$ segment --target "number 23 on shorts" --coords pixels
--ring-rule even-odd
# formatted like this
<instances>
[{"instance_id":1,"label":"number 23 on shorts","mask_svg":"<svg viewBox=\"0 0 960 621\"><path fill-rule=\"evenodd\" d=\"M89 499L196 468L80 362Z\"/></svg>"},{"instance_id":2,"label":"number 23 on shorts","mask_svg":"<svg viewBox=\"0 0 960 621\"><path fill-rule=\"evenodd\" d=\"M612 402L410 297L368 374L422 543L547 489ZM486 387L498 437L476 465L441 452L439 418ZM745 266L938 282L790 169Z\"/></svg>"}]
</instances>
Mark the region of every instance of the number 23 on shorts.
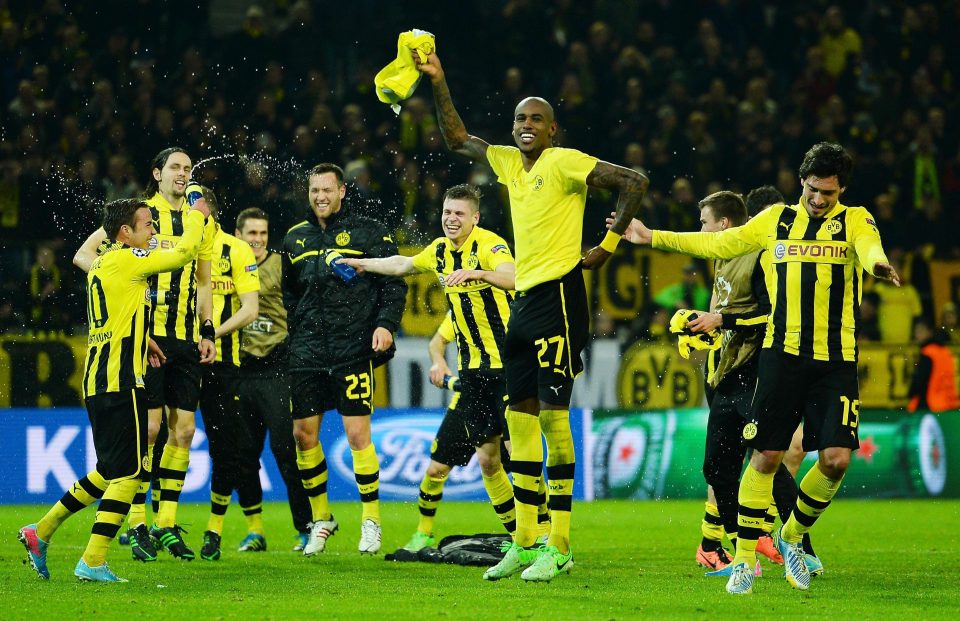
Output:
<instances>
[{"instance_id":1,"label":"number 23 on shorts","mask_svg":"<svg viewBox=\"0 0 960 621\"><path fill-rule=\"evenodd\" d=\"M353 374L345 376L345 380L348 384L345 393L349 399L354 400L369 399L371 392L371 379L369 373L365 372L360 374Z\"/></svg>"}]
</instances>

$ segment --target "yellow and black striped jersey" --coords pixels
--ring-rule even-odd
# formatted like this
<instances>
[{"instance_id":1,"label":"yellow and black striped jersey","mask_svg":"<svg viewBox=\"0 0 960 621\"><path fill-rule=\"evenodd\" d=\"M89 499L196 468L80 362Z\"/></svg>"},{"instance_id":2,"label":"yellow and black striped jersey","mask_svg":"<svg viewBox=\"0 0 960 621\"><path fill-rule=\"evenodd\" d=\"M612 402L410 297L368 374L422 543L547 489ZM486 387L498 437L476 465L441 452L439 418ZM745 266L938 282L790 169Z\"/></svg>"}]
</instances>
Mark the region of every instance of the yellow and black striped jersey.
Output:
<instances>
[{"instance_id":1,"label":"yellow and black striped jersey","mask_svg":"<svg viewBox=\"0 0 960 621\"><path fill-rule=\"evenodd\" d=\"M198 341L199 327L196 315L197 284L196 280L197 260L212 260L214 239L219 227L213 218L208 218L203 234L203 238L197 258L180 269L167 273L159 273L151 280L150 287L158 293L153 306L152 335L165 336L193 342ZM184 215L191 210L185 199L176 207L171 206L159 192L146 201L150 209L156 235L151 242L151 249L167 249L175 246L184 230Z\"/></svg>"},{"instance_id":2,"label":"yellow and black striped jersey","mask_svg":"<svg viewBox=\"0 0 960 621\"><path fill-rule=\"evenodd\" d=\"M259 291L260 287L258 268L254 254L249 244L221 230L215 236L214 255L211 265L211 278L213 298L213 327L218 328L235 314L240 308L240 294ZM227 361L238 367L240 363L240 329L217 339L216 346L216 362Z\"/></svg>"},{"instance_id":3,"label":"yellow and black striped jersey","mask_svg":"<svg viewBox=\"0 0 960 621\"><path fill-rule=\"evenodd\" d=\"M596 166L598 159L573 149L551 148L544 150L530 171L524 171L519 148L507 146L488 146L487 160L498 176L498 181L508 188L516 251L516 290L522 292L544 282L561 278L581 262L583 220L587 191L586 179Z\"/></svg>"},{"instance_id":4,"label":"yellow and black striped jersey","mask_svg":"<svg viewBox=\"0 0 960 621\"><path fill-rule=\"evenodd\" d=\"M445 237L438 238L422 251L413 257L413 264L418 271L436 273L448 299L458 347L458 366L460 370L475 369L502 369L502 348L510 312L511 294L482 281L473 281L450 287L445 285L445 278L454 271L461 269L474 269L493 271L502 264L514 262L510 249L501 236L476 226L459 249L455 249L452 241Z\"/></svg>"},{"instance_id":5,"label":"yellow and black striped jersey","mask_svg":"<svg viewBox=\"0 0 960 621\"><path fill-rule=\"evenodd\" d=\"M771 306L763 346L799 356L828 361L855 361L857 357L856 335L858 328L863 268L871 272L877 262L887 262L875 222L869 212L861 207L849 207L839 203L822 218L810 218L802 204L790 206L774 205L741 226L714 233L680 233L654 230L652 247L682 252L700 257L731 258L762 249L767 250L769 265L765 275Z\"/></svg>"},{"instance_id":6,"label":"yellow and black striped jersey","mask_svg":"<svg viewBox=\"0 0 960 621\"><path fill-rule=\"evenodd\" d=\"M95 259L87 276L87 310L89 327L88 346L84 365L83 392L84 398L110 392L117 392L143 386L143 379L146 363L150 297L148 279L155 274L177 270L194 260L200 247L204 224L202 213L192 211L183 218L184 228L176 246L151 251L118 244L109 245L103 254Z\"/></svg>"}]
</instances>

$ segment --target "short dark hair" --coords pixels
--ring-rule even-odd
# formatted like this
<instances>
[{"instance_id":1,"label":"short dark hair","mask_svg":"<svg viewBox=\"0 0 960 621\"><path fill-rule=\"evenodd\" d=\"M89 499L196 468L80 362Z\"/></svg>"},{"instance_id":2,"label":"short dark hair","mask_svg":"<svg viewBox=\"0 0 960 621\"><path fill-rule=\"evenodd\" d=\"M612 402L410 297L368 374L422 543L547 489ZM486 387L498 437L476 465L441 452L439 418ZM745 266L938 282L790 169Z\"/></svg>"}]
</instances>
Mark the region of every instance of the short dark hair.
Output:
<instances>
[{"instance_id":1,"label":"short dark hair","mask_svg":"<svg viewBox=\"0 0 960 621\"><path fill-rule=\"evenodd\" d=\"M784 203L784 197L774 186L766 185L752 189L746 196L745 201L748 213L751 217L756 215L770 205Z\"/></svg>"},{"instance_id":2,"label":"short dark hair","mask_svg":"<svg viewBox=\"0 0 960 621\"><path fill-rule=\"evenodd\" d=\"M806 153L799 170L800 179L803 180L812 175L821 178L827 178L833 176L837 176L840 188L847 187L851 178L853 163L852 158L840 144L826 142L822 142L815 145Z\"/></svg>"},{"instance_id":3,"label":"short dark hair","mask_svg":"<svg viewBox=\"0 0 960 621\"><path fill-rule=\"evenodd\" d=\"M337 177L338 186L344 186L344 170L338 165L331 163L321 163L312 167L307 174L307 180L313 176L329 173L333 173Z\"/></svg>"},{"instance_id":4,"label":"short dark hair","mask_svg":"<svg viewBox=\"0 0 960 621\"><path fill-rule=\"evenodd\" d=\"M480 190L475 186L468 184L461 184L450 187L444 194L443 202L450 200L465 200L473 203L473 212L479 211L480 201L482 196Z\"/></svg>"},{"instance_id":5,"label":"short dark hair","mask_svg":"<svg viewBox=\"0 0 960 621\"><path fill-rule=\"evenodd\" d=\"M143 200L134 198L126 198L112 201L105 204L103 208L103 215L102 226L110 239L115 239L118 234L121 227L125 225L135 228L136 222L136 214L139 209L149 207Z\"/></svg>"},{"instance_id":6,"label":"short dark hair","mask_svg":"<svg viewBox=\"0 0 960 621\"><path fill-rule=\"evenodd\" d=\"M740 226L747 222L747 210L744 201L740 194L730 191L720 191L712 194L701 200L698 205L699 209L710 208L715 219L726 218L731 222L732 226Z\"/></svg>"},{"instance_id":7,"label":"short dark hair","mask_svg":"<svg viewBox=\"0 0 960 621\"><path fill-rule=\"evenodd\" d=\"M269 217L267 213L258 207L251 207L243 210L238 215L235 228L242 232L246 221L252 219L257 219L269 222Z\"/></svg>"},{"instance_id":8,"label":"short dark hair","mask_svg":"<svg viewBox=\"0 0 960 621\"><path fill-rule=\"evenodd\" d=\"M185 149L177 146L173 146L160 151L151 161L149 170L150 174L146 185L143 192L143 198L150 198L159 191L159 182L153 176L152 171L156 169L163 169L170 156L175 153L183 153L189 157Z\"/></svg>"},{"instance_id":9,"label":"short dark hair","mask_svg":"<svg viewBox=\"0 0 960 621\"><path fill-rule=\"evenodd\" d=\"M205 185L201 185L204 197L212 215L215 221L219 223L219 213L220 211L218 198L212 189Z\"/></svg>"}]
</instances>

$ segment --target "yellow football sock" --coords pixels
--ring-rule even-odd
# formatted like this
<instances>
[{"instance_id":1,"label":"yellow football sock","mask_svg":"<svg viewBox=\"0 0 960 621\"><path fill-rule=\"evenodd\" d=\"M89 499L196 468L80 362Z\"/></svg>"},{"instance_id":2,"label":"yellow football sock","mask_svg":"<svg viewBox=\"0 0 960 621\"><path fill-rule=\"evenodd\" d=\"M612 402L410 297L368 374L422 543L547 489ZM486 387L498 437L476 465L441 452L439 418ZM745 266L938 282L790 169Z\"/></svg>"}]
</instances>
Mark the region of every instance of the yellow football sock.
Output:
<instances>
[{"instance_id":1,"label":"yellow football sock","mask_svg":"<svg viewBox=\"0 0 960 621\"><path fill-rule=\"evenodd\" d=\"M439 477L432 477L428 474L425 474L421 483L418 501L418 507L420 515L418 526L418 531L426 535L432 536L437 508L443 496L443 490L448 474L445 474Z\"/></svg>"},{"instance_id":2,"label":"yellow football sock","mask_svg":"<svg viewBox=\"0 0 960 621\"><path fill-rule=\"evenodd\" d=\"M540 427L546 440L547 448L547 472L549 495L549 504L552 526L548 545L555 546L563 553L568 553L570 544L569 538L575 468L575 454L568 410L543 410L539 416Z\"/></svg>"},{"instance_id":3,"label":"yellow football sock","mask_svg":"<svg viewBox=\"0 0 960 621\"><path fill-rule=\"evenodd\" d=\"M140 478L129 478L110 482L99 505L88 543L82 557L89 567L98 567L105 563L106 555L109 544L116 536L130 508L130 503L137 492L140 482Z\"/></svg>"},{"instance_id":4,"label":"yellow football sock","mask_svg":"<svg viewBox=\"0 0 960 621\"><path fill-rule=\"evenodd\" d=\"M746 562L752 568L756 561L756 550L757 542L762 533L763 524L767 514L767 510L772 502L772 489L774 473L764 474L755 469L752 465L748 464L741 479L738 496L739 504L737 549L734 563Z\"/></svg>"},{"instance_id":5,"label":"yellow football sock","mask_svg":"<svg viewBox=\"0 0 960 621\"><path fill-rule=\"evenodd\" d=\"M175 526L179 498L182 491L186 474L189 464L189 449L184 447L177 447L170 444L165 444L161 458L160 467L160 484L161 488L159 513L156 520L158 526L162 528L168 528Z\"/></svg>"},{"instance_id":6,"label":"yellow football sock","mask_svg":"<svg viewBox=\"0 0 960 621\"><path fill-rule=\"evenodd\" d=\"M107 481L95 469L77 481L65 492L61 498L37 523L37 535L42 540L48 542L59 527L71 516L103 497L108 485Z\"/></svg>"},{"instance_id":7,"label":"yellow football sock","mask_svg":"<svg viewBox=\"0 0 960 621\"><path fill-rule=\"evenodd\" d=\"M380 523L379 498L379 466L378 459L374 445L372 443L365 448L358 451L351 450L353 458L354 472L362 505L362 521L371 519L378 524Z\"/></svg>"},{"instance_id":8,"label":"yellow football sock","mask_svg":"<svg viewBox=\"0 0 960 621\"><path fill-rule=\"evenodd\" d=\"M502 465L498 471L491 476L483 475L483 482L497 516L508 533L512 535L516 529L516 516L513 487Z\"/></svg>"},{"instance_id":9,"label":"yellow football sock","mask_svg":"<svg viewBox=\"0 0 960 621\"><path fill-rule=\"evenodd\" d=\"M511 468L513 475L516 521L515 542L524 547L533 546L537 536L537 508L538 502L537 491L542 481L543 457L543 449L539 422L536 416L508 409L506 415L512 445Z\"/></svg>"},{"instance_id":10,"label":"yellow football sock","mask_svg":"<svg viewBox=\"0 0 960 621\"><path fill-rule=\"evenodd\" d=\"M842 478L837 481L826 477L820 469L818 461L807 473L800 484L796 507L783 527L782 532L784 540L790 543L798 543L803 539L803 535L809 531L818 518L827 508L842 482Z\"/></svg>"},{"instance_id":11,"label":"yellow football sock","mask_svg":"<svg viewBox=\"0 0 960 621\"><path fill-rule=\"evenodd\" d=\"M303 485L310 502L313 520L330 520L331 516L327 491L328 476L327 465L321 444L315 447L304 451L297 449L297 464Z\"/></svg>"},{"instance_id":12,"label":"yellow football sock","mask_svg":"<svg viewBox=\"0 0 960 621\"><path fill-rule=\"evenodd\" d=\"M705 504L705 512L701 524L702 538L712 541L721 542L724 533L721 519L720 518L718 507L713 503L707 501Z\"/></svg>"}]
</instances>

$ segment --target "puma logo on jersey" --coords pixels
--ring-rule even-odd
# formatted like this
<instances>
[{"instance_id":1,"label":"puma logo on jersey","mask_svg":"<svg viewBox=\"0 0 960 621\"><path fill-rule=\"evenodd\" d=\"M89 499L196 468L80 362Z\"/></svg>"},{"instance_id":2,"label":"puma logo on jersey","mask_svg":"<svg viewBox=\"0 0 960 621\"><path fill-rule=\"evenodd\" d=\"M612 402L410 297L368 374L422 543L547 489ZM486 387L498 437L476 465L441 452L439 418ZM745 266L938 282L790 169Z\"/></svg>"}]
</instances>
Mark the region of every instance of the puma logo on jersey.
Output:
<instances>
[{"instance_id":1,"label":"puma logo on jersey","mask_svg":"<svg viewBox=\"0 0 960 621\"><path fill-rule=\"evenodd\" d=\"M305 244L304 246L305 239L298 239L297 241L296 239L296 244L301 245L299 246L305 247Z\"/></svg>"},{"instance_id":2,"label":"puma logo on jersey","mask_svg":"<svg viewBox=\"0 0 960 621\"><path fill-rule=\"evenodd\" d=\"M789 231L790 229L790 225L786 223L782 222L779 222L778 225L779 226L783 227Z\"/></svg>"},{"instance_id":3,"label":"puma logo on jersey","mask_svg":"<svg viewBox=\"0 0 960 621\"><path fill-rule=\"evenodd\" d=\"M555 392L555 395L559 397L559 391L562 386L549 386L549 388Z\"/></svg>"}]
</instances>

